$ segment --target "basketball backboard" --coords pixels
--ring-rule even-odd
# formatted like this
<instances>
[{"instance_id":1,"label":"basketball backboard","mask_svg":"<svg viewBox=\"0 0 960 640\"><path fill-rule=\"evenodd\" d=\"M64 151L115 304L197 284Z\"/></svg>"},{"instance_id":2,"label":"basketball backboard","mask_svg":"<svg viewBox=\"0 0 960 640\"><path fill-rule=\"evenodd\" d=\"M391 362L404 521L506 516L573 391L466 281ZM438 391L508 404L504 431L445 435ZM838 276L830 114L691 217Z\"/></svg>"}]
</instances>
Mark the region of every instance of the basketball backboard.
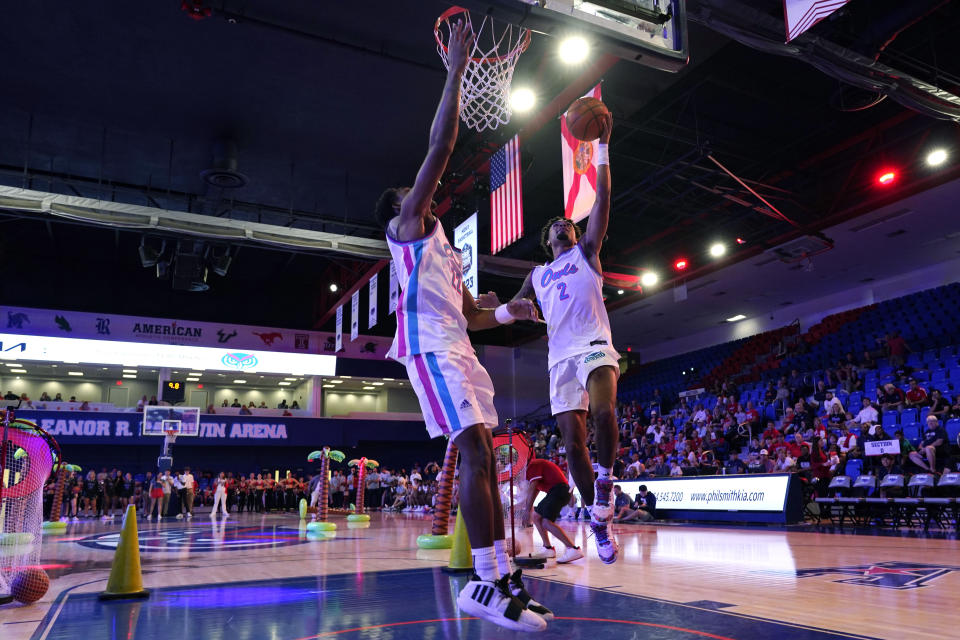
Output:
<instances>
[{"instance_id":1,"label":"basketball backboard","mask_svg":"<svg viewBox=\"0 0 960 640\"><path fill-rule=\"evenodd\" d=\"M142 435L149 436L165 436L168 430L176 431L177 437L188 436L199 436L199 421L200 409L195 407L145 406L144 413Z\"/></svg>"},{"instance_id":2,"label":"basketball backboard","mask_svg":"<svg viewBox=\"0 0 960 640\"><path fill-rule=\"evenodd\" d=\"M457 4L476 14L490 15L495 19L528 28L537 33L560 37L578 34L590 39L595 49L665 71L677 72L688 63L686 0L458 0Z\"/></svg>"}]
</instances>

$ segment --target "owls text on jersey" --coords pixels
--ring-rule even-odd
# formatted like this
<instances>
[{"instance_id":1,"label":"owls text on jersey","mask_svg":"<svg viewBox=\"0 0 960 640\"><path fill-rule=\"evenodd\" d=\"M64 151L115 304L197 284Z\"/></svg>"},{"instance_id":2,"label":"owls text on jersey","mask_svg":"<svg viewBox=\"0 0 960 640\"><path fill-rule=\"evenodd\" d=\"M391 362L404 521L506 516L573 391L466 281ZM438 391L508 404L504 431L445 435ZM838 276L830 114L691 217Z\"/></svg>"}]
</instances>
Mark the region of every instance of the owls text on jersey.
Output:
<instances>
[{"instance_id":1,"label":"owls text on jersey","mask_svg":"<svg viewBox=\"0 0 960 640\"><path fill-rule=\"evenodd\" d=\"M422 238L407 242L396 241L387 232L387 243L394 261L401 293L397 308L397 334L387 356L402 362L409 356L423 353L447 351L465 348L472 351L466 331L467 323L462 311L462 264L460 254L447 240L439 220L435 218L434 229Z\"/></svg>"},{"instance_id":2,"label":"owls text on jersey","mask_svg":"<svg viewBox=\"0 0 960 640\"><path fill-rule=\"evenodd\" d=\"M613 348L609 321L602 295L602 278L590 263L581 246L577 244L560 255L552 262L534 268L531 278L538 302L548 326L549 368L564 359L581 354L601 346Z\"/></svg>"}]
</instances>

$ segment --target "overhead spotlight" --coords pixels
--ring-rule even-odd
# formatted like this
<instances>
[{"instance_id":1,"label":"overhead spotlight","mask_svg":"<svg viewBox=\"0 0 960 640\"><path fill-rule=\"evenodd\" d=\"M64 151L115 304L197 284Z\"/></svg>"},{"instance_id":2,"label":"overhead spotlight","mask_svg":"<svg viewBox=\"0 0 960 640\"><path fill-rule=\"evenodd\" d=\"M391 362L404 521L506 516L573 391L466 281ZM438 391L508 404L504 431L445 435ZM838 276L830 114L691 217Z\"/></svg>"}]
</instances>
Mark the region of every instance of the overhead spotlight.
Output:
<instances>
[{"instance_id":1,"label":"overhead spotlight","mask_svg":"<svg viewBox=\"0 0 960 640\"><path fill-rule=\"evenodd\" d=\"M739 237L735 239L738 245L742 245L746 244L746 240L745 240L742 238Z\"/></svg>"},{"instance_id":2,"label":"overhead spotlight","mask_svg":"<svg viewBox=\"0 0 960 640\"><path fill-rule=\"evenodd\" d=\"M569 64L577 64L582 62L587 58L589 51L589 44L584 38L577 36L570 36L561 41L558 53L562 62Z\"/></svg>"},{"instance_id":3,"label":"overhead spotlight","mask_svg":"<svg viewBox=\"0 0 960 640\"><path fill-rule=\"evenodd\" d=\"M937 148L928 153L926 160L927 166L935 167L944 164L948 158L948 153L946 149L941 148Z\"/></svg>"},{"instance_id":4,"label":"overhead spotlight","mask_svg":"<svg viewBox=\"0 0 960 640\"><path fill-rule=\"evenodd\" d=\"M726 319L727 322L736 322L742 320L746 318L746 316L742 314L739 314L732 317Z\"/></svg>"},{"instance_id":5,"label":"overhead spotlight","mask_svg":"<svg viewBox=\"0 0 960 640\"><path fill-rule=\"evenodd\" d=\"M709 251L710 255L714 257L720 257L724 255L726 251L726 246L721 243L715 243L709 247Z\"/></svg>"},{"instance_id":6,"label":"overhead spotlight","mask_svg":"<svg viewBox=\"0 0 960 640\"><path fill-rule=\"evenodd\" d=\"M683 271L687 268L688 264L687 260L683 258L675 260L674 266L675 270L679 271Z\"/></svg>"},{"instance_id":7,"label":"overhead spotlight","mask_svg":"<svg viewBox=\"0 0 960 640\"><path fill-rule=\"evenodd\" d=\"M622 289L618 289L617 291L617 295L622 295L624 294L624 290Z\"/></svg>"},{"instance_id":8,"label":"overhead spotlight","mask_svg":"<svg viewBox=\"0 0 960 640\"><path fill-rule=\"evenodd\" d=\"M647 271L642 275L640 280L642 285L645 287L651 287L655 285L659 281L659 277L657 273L651 271Z\"/></svg>"},{"instance_id":9,"label":"overhead spotlight","mask_svg":"<svg viewBox=\"0 0 960 640\"><path fill-rule=\"evenodd\" d=\"M339 288L337 284L335 283L330 283L329 288L330 292L335 293L337 292Z\"/></svg>"},{"instance_id":10,"label":"overhead spotlight","mask_svg":"<svg viewBox=\"0 0 960 640\"><path fill-rule=\"evenodd\" d=\"M526 112L533 108L536 102L536 97L533 91L528 88L523 87L513 90L511 93L511 105L514 111L521 112Z\"/></svg>"},{"instance_id":11,"label":"overhead spotlight","mask_svg":"<svg viewBox=\"0 0 960 640\"><path fill-rule=\"evenodd\" d=\"M896 181L897 177L896 171L889 169L883 169L877 174L876 181L879 185L884 186L888 186L892 184Z\"/></svg>"}]
</instances>

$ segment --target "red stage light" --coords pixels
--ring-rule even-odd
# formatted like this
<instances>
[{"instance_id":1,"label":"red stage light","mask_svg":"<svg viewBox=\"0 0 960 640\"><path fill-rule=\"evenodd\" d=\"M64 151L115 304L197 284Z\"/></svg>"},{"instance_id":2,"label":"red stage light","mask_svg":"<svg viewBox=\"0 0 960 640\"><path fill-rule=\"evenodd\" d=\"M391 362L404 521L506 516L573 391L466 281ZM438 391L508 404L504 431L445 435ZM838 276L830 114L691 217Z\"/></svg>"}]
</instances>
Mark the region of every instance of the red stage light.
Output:
<instances>
[{"instance_id":1,"label":"red stage light","mask_svg":"<svg viewBox=\"0 0 960 640\"><path fill-rule=\"evenodd\" d=\"M686 269L688 265L687 260L682 258L675 261L674 268L678 271L682 271Z\"/></svg>"},{"instance_id":2,"label":"red stage light","mask_svg":"<svg viewBox=\"0 0 960 640\"><path fill-rule=\"evenodd\" d=\"M746 244L746 240L743 239L738 237L736 240L737 244L741 245Z\"/></svg>"},{"instance_id":3,"label":"red stage light","mask_svg":"<svg viewBox=\"0 0 960 640\"><path fill-rule=\"evenodd\" d=\"M117 386L122 386L122 384L123 384L121 380L117 380L116 383Z\"/></svg>"},{"instance_id":4,"label":"red stage light","mask_svg":"<svg viewBox=\"0 0 960 640\"><path fill-rule=\"evenodd\" d=\"M203 389L204 385L201 383L199 384L197 384L197 389Z\"/></svg>"},{"instance_id":5,"label":"red stage light","mask_svg":"<svg viewBox=\"0 0 960 640\"><path fill-rule=\"evenodd\" d=\"M877 183L883 186L889 185L895 182L897 177L896 171L891 170L882 170L877 177Z\"/></svg>"}]
</instances>

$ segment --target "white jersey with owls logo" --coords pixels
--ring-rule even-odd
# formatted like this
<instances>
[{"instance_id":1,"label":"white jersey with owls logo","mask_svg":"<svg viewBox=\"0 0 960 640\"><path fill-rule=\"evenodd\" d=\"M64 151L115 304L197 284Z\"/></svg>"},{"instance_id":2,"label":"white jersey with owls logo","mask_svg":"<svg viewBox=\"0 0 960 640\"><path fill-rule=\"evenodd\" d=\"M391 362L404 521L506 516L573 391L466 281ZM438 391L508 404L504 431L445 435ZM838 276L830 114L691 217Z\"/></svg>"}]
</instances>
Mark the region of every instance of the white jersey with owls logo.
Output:
<instances>
[{"instance_id":1,"label":"white jersey with owls logo","mask_svg":"<svg viewBox=\"0 0 960 640\"><path fill-rule=\"evenodd\" d=\"M462 310L462 265L460 252L449 243L439 221L435 219L434 228L422 238L407 242L397 241L387 232L387 243L394 261L401 292L397 310L397 332L388 356L405 363L406 357L423 353L462 350L473 353L467 334L467 322Z\"/></svg>"},{"instance_id":2,"label":"white jersey with owls logo","mask_svg":"<svg viewBox=\"0 0 960 640\"><path fill-rule=\"evenodd\" d=\"M602 297L602 278L590 263L579 244L566 251L550 263L534 268L531 278L541 310L548 326L549 368L563 360L603 348L612 349L612 340L609 320Z\"/></svg>"}]
</instances>

